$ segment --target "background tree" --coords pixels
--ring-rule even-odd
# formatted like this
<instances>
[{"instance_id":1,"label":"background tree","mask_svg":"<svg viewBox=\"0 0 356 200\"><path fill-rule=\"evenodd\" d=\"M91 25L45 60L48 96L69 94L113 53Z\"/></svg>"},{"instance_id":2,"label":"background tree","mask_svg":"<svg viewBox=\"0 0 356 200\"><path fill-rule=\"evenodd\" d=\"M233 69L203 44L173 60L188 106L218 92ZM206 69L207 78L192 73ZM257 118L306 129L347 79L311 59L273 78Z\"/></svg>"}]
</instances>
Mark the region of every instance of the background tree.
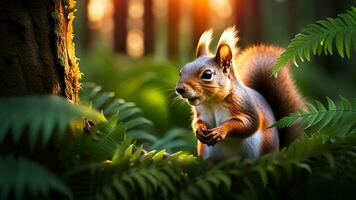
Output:
<instances>
[{"instance_id":1,"label":"background tree","mask_svg":"<svg viewBox=\"0 0 356 200\"><path fill-rule=\"evenodd\" d=\"M154 50L154 19L152 7L153 7L153 1L151 0L145 0L144 3L144 51L146 55L150 55L153 54Z\"/></svg>"},{"instance_id":2,"label":"background tree","mask_svg":"<svg viewBox=\"0 0 356 200\"><path fill-rule=\"evenodd\" d=\"M70 0L66 1L56 0L52 1L40 0L32 1L10 0L4 0L0 5L1 12L0 19L0 64L1 68L0 91L0 96L18 96L36 94L54 94L64 96L77 103L78 99L79 82L80 75L76 58L74 46L72 42L72 26L74 2Z\"/></svg>"},{"instance_id":3,"label":"background tree","mask_svg":"<svg viewBox=\"0 0 356 200\"><path fill-rule=\"evenodd\" d=\"M197 44L200 37L202 33L208 29L209 19L210 14L209 9L209 1L207 0L193 0L192 18L193 30L193 51L195 51L196 44Z\"/></svg>"},{"instance_id":4,"label":"background tree","mask_svg":"<svg viewBox=\"0 0 356 200\"><path fill-rule=\"evenodd\" d=\"M126 47L127 31L128 33L127 27L127 23L128 5L128 1L126 0L113 0L114 2L114 34L113 38L114 42L114 51L118 53L126 53Z\"/></svg>"},{"instance_id":5,"label":"background tree","mask_svg":"<svg viewBox=\"0 0 356 200\"><path fill-rule=\"evenodd\" d=\"M168 55L170 59L177 59L177 58L179 51L179 30L180 6L180 1L178 0L168 0Z\"/></svg>"},{"instance_id":6,"label":"background tree","mask_svg":"<svg viewBox=\"0 0 356 200\"><path fill-rule=\"evenodd\" d=\"M249 32L251 35L251 39L254 43L263 41L262 40L262 35L263 35L262 31L262 27L261 8L261 1L259 0L251 0L249 1L248 1L250 13L249 20L251 20L247 23L250 24L250 28Z\"/></svg>"},{"instance_id":7,"label":"background tree","mask_svg":"<svg viewBox=\"0 0 356 200\"><path fill-rule=\"evenodd\" d=\"M300 10L299 8L300 4L298 0L290 0L286 3L288 3L289 23L288 26L289 34L289 38L295 37L293 36L298 32L299 28L299 21L300 15L299 17Z\"/></svg>"},{"instance_id":8,"label":"background tree","mask_svg":"<svg viewBox=\"0 0 356 200\"><path fill-rule=\"evenodd\" d=\"M88 9L89 1L91 0L83 0L83 4L84 10L83 15L82 13L83 18L82 22L83 26L83 33L82 31L83 38L82 43L82 47L84 50L88 50L90 48L92 37L92 30L90 26L89 15L89 7Z\"/></svg>"},{"instance_id":9,"label":"background tree","mask_svg":"<svg viewBox=\"0 0 356 200\"><path fill-rule=\"evenodd\" d=\"M241 38L245 38L246 25L245 20L246 22L246 1L244 0L237 0L235 1L234 2L234 8L235 20L238 31L239 37Z\"/></svg>"}]
</instances>

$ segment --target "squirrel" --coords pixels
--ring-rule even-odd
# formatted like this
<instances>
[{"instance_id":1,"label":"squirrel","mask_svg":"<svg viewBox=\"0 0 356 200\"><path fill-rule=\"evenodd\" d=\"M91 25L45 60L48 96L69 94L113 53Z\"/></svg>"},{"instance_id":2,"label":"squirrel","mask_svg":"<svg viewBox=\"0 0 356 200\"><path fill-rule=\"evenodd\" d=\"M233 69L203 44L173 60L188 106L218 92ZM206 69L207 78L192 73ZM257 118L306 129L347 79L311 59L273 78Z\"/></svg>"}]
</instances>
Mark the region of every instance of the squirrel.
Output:
<instances>
[{"instance_id":1,"label":"squirrel","mask_svg":"<svg viewBox=\"0 0 356 200\"><path fill-rule=\"evenodd\" d=\"M191 105L193 113L192 127L197 139L197 155L217 160L237 155L248 158L257 158L263 154L276 152L281 148L286 146L297 138L303 138L302 129L294 126L278 130L271 126L279 119L300 108L304 108L304 102L295 85L288 66L284 67L277 78L272 77L272 69L277 59L283 52L282 48L262 44L250 47L239 53L237 31L235 27L230 27L223 32L218 43L215 55L209 53L209 45L212 39L212 30L204 32L200 38L196 50L196 59L184 65L179 73L180 77L176 87L176 92Z\"/></svg>"}]
</instances>

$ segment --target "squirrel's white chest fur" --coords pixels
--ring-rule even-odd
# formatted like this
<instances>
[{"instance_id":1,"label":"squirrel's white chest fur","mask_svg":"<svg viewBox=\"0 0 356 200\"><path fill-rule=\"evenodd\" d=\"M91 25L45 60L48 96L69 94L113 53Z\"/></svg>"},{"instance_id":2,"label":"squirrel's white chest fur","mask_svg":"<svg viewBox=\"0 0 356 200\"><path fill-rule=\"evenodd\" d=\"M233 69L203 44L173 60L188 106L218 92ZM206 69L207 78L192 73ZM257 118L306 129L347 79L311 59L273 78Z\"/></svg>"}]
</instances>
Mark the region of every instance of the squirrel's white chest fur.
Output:
<instances>
[{"instance_id":1,"label":"squirrel's white chest fur","mask_svg":"<svg viewBox=\"0 0 356 200\"><path fill-rule=\"evenodd\" d=\"M213 128L218 126L222 124L224 122L232 118L231 117L229 110L226 108L225 108L223 104L216 104L214 105L200 105L196 107L196 108L199 113L201 118L209 127L209 128Z\"/></svg>"},{"instance_id":2,"label":"squirrel's white chest fur","mask_svg":"<svg viewBox=\"0 0 356 200\"><path fill-rule=\"evenodd\" d=\"M230 137L230 138L223 140L219 142L213 146L209 146L204 143L204 150L203 157L206 158L211 157L215 159L223 159L228 157L240 155L241 156L251 158L257 158L260 154L261 146L263 141L262 132L258 129L253 135L245 139L235 138ZM228 109L222 104L217 104L213 105L200 105L196 107L197 112L200 114L200 118L207 124L209 128L214 128L220 126L224 122L232 118Z\"/></svg>"}]
</instances>

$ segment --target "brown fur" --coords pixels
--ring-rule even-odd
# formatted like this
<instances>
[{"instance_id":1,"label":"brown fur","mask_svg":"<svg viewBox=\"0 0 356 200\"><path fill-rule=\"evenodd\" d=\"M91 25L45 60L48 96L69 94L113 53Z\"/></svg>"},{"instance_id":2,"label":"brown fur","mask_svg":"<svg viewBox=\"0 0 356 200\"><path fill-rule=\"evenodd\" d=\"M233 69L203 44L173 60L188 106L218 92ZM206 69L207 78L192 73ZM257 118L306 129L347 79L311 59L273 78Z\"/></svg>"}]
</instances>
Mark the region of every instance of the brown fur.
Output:
<instances>
[{"instance_id":1,"label":"brown fur","mask_svg":"<svg viewBox=\"0 0 356 200\"><path fill-rule=\"evenodd\" d=\"M275 46L257 45L249 48L237 56L237 74L241 81L247 86L259 92L267 101L270 105L274 113L277 121L278 120L292 112L296 112L297 108L304 108L304 103L296 87L289 71L289 66L283 68L279 73L277 78L271 76L274 65L276 60L284 50ZM302 137L302 130L295 127L289 127L291 128L279 129L280 145L282 147L286 146L293 140L299 137Z\"/></svg>"},{"instance_id":2,"label":"brown fur","mask_svg":"<svg viewBox=\"0 0 356 200\"><path fill-rule=\"evenodd\" d=\"M247 109L242 107L243 106L237 98L238 96L233 90L231 93L225 100L226 107L229 109L231 115L236 117L222 124L226 130L228 136L229 135L241 138L245 138L250 136L259 128L258 124L259 118L256 110L251 105L251 109Z\"/></svg>"},{"instance_id":3,"label":"brown fur","mask_svg":"<svg viewBox=\"0 0 356 200\"><path fill-rule=\"evenodd\" d=\"M204 152L204 147L203 143L201 143L198 139L197 142L197 154L198 156L202 156Z\"/></svg>"},{"instance_id":4,"label":"brown fur","mask_svg":"<svg viewBox=\"0 0 356 200\"><path fill-rule=\"evenodd\" d=\"M259 126L262 130L263 134L263 143L261 149L261 155L271 152L273 152L276 147L279 147L278 140L276 137L276 135L272 133L272 129L269 128L269 127L271 123L269 119L265 117L263 113L259 112L260 120Z\"/></svg>"}]
</instances>

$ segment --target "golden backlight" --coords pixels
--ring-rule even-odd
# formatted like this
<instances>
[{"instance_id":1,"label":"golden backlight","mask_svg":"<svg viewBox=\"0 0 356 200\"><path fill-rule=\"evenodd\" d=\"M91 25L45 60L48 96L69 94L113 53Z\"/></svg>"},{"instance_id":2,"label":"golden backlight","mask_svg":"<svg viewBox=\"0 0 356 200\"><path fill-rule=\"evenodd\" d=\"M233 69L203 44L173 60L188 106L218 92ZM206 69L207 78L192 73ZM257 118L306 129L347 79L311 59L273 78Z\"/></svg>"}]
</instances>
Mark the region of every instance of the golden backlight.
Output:
<instances>
[{"instance_id":1,"label":"golden backlight","mask_svg":"<svg viewBox=\"0 0 356 200\"><path fill-rule=\"evenodd\" d=\"M127 27L128 31L127 38L127 42L126 46L128 55L135 57L141 57L144 53L144 41L143 26L144 28L143 20L145 11L144 8L144 0L128 0L128 6ZM113 0L89 0L88 5L88 19L92 28L98 30L101 36L99 37L106 39L109 44L113 37L115 37L112 32L113 30L113 13L114 11ZM232 14L232 8L234 1L230 0L195 0L199 2L204 1L210 5L208 11L203 5L201 9L195 10L195 12L209 12L209 18L207 19L207 26L210 27L217 28L226 27L226 24L229 24ZM155 26L160 22L168 23L167 18L168 6L168 0L153 0L153 12L157 22ZM192 11L192 1L182 1L180 3L180 7L179 11L181 16L181 26L190 26L193 24L187 23L183 23L185 19L191 19ZM186 30L187 28L181 29Z\"/></svg>"},{"instance_id":2,"label":"golden backlight","mask_svg":"<svg viewBox=\"0 0 356 200\"><path fill-rule=\"evenodd\" d=\"M138 57L142 56L144 52L144 48L143 35L142 31L138 29L133 29L128 32L127 43L127 52L130 56L134 57Z\"/></svg>"},{"instance_id":3,"label":"golden backlight","mask_svg":"<svg viewBox=\"0 0 356 200\"><path fill-rule=\"evenodd\" d=\"M99 38L102 38L104 42L109 44L112 40L113 30L113 13L114 9L113 7L112 0L89 0L88 3L88 18L91 29L96 30L99 34Z\"/></svg>"},{"instance_id":4,"label":"golden backlight","mask_svg":"<svg viewBox=\"0 0 356 200\"><path fill-rule=\"evenodd\" d=\"M92 26L97 27L101 25L108 7L112 7L111 2L110 0L89 0L88 5L88 18L90 21L92 25Z\"/></svg>"},{"instance_id":5,"label":"golden backlight","mask_svg":"<svg viewBox=\"0 0 356 200\"><path fill-rule=\"evenodd\" d=\"M231 4L229 0L209 0L210 6L214 12L215 13L221 18L227 18L231 16L232 12Z\"/></svg>"},{"instance_id":6,"label":"golden backlight","mask_svg":"<svg viewBox=\"0 0 356 200\"><path fill-rule=\"evenodd\" d=\"M129 1L128 12L128 22L127 49L127 53L132 57L136 57L134 58L140 57L143 55L144 51L144 38L142 28L143 30L143 17L144 11L143 0L131 0Z\"/></svg>"}]
</instances>

